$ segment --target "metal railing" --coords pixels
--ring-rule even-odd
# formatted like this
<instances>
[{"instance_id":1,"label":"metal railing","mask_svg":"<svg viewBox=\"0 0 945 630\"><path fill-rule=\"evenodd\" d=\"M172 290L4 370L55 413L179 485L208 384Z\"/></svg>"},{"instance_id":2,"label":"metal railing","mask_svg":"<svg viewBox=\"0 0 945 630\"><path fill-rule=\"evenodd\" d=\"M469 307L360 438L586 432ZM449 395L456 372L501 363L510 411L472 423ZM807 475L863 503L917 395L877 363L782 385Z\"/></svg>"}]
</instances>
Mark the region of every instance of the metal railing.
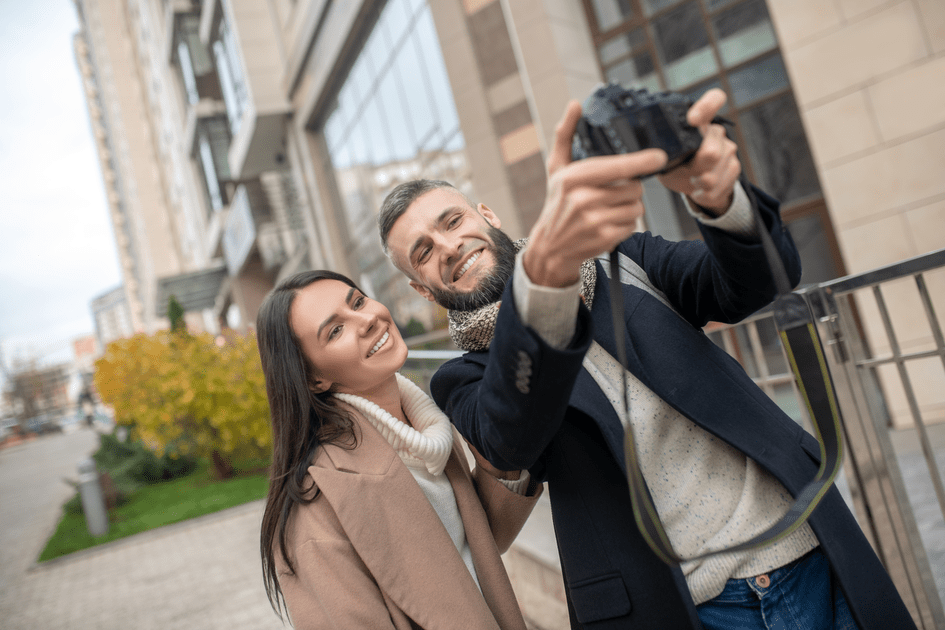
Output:
<instances>
[{"instance_id":1,"label":"metal railing","mask_svg":"<svg viewBox=\"0 0 945 630\"><path fill-rule=\"evenodd\" d=\"M934 303L945 304L945 249L868 272L838 279L802 289L818 324L841 409L847 452L844 469L848 498L864 531L889 572L918 625L922 630L945 629L945 562L932 563L913 510L913 502L930 503L928 498L909 500L918 487L931 488L943 520L926 516L929 543L941 544L945 559L945 487L927 421L945 413L945 400L940 407L923 400L914 383L916 374L921 376L925 389L945 396L945 371L936 371L928 364L937 358L945 369L945 339ZM785 412L810 431L812 424L800 399L769 310L764 310L736 325L708 327L706 333L743 365L749 375ZM918 441L929 477L907 487L891 435L910 423ZM406 370L428 390L429 379L443 361L463 354L456 350L410 350ZM905 418L890 411L890 390L904 398L909 412ZM905 284L912 278L915 294L904 298ZM911 334L906 349L900 339L904 325ZM886 292L895 293L897 308L890 309ZM903 309L902 303L910 299L916 308ZM929 286L942 287L942 295L933 294ZM941 457L945 458L945 439L941 439ZM919 370L910 371L910 367L924 363ZM910 459L911 472L918 470Z\"/></svg>"}]
</instances>

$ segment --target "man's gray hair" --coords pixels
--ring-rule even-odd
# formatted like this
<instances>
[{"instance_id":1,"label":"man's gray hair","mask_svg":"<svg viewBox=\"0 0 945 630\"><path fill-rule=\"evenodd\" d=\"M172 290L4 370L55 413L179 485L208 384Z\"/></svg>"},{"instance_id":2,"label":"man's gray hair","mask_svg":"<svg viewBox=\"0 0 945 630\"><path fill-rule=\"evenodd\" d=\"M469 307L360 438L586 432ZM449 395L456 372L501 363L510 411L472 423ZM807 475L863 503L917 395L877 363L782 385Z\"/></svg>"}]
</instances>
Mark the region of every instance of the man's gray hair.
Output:
<instances>
[{"instance_id":1,"label":"man's gray hair","mask_svg":"<svg viewBox=\"0 0 945 630\"><path fill-rule=\"evenodd\" d=\"M475 207L470 200L450 183L442 180L417 179L400 184L391 191L382 203L377 220L382 246L385 254L390 256L388 241L389 234L394 224L417 198L433 190L445 188L454 190L463 196L471 207Z\"/></svg>"}]
</instances>

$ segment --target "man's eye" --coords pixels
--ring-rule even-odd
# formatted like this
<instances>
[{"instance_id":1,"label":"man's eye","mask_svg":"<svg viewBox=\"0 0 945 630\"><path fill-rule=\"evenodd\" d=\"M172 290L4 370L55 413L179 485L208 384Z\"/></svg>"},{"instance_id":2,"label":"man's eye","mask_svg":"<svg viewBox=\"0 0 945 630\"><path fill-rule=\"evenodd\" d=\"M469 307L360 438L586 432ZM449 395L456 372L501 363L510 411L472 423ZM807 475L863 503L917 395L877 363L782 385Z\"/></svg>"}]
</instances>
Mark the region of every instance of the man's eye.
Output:
<instances>
[{"instance_id":1,"label":"man's eye","mask_svg":"<svg viewBox=\"0 0 945 630\"><path fill-rule=\"evenodd\" d=\"M457 215L451 219L448 223L447 227L450 229L454 228L461 221L462 215Z\"/></svg>"},{"instance_id":2,"label":"man's eye","mask_svg":"<svg viewBox=\"0 0 945 630\"><path fill-rule=\"evenodd\" d=\"M423 249L417 259L418 263L422 263L426 261L432 249L428 247Z\"/></svg>"}]
</instances>

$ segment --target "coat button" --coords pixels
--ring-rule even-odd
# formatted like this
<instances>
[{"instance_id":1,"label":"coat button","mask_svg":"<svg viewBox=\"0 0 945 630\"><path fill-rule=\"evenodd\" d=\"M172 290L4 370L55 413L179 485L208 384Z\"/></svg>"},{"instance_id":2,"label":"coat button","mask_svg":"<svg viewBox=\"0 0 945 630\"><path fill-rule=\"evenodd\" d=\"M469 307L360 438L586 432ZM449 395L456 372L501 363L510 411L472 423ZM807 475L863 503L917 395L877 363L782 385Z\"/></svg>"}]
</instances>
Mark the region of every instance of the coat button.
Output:
<instances>
[{"instance_id":1,"label":"coat button","mask_svg":"<svg viewBox=\"0 0 945 630\"><path fill-rule=\"evenodd\" d=\"M766 588L770 586L770 579L768 575L764 574L756 577L755 580L757 585L762 588Z\"/></svg>"}]
</instances>

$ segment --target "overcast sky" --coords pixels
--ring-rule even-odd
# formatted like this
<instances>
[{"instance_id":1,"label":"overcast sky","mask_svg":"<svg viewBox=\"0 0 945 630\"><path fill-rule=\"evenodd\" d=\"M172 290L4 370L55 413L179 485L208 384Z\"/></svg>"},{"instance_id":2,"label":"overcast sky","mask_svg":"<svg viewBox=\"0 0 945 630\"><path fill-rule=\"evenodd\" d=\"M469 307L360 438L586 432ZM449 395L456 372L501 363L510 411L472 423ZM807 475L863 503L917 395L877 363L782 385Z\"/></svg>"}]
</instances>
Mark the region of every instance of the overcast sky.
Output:
<instances>
[{"instance_id":1,"label":"overcast sky","mask_svg":"<svg viewBox=\"0 0 945 630\"><path fill-rule=\"evenodd\" d=\"M121 284L115 244L82 87L72 48L72 38L78 27L75 9L71 0L0 0L0 348L7 368L16 359L35 358L45 362L71 359L71 339L94 332L89 305L93 298Z\"/></svg>"}]
</instances>

